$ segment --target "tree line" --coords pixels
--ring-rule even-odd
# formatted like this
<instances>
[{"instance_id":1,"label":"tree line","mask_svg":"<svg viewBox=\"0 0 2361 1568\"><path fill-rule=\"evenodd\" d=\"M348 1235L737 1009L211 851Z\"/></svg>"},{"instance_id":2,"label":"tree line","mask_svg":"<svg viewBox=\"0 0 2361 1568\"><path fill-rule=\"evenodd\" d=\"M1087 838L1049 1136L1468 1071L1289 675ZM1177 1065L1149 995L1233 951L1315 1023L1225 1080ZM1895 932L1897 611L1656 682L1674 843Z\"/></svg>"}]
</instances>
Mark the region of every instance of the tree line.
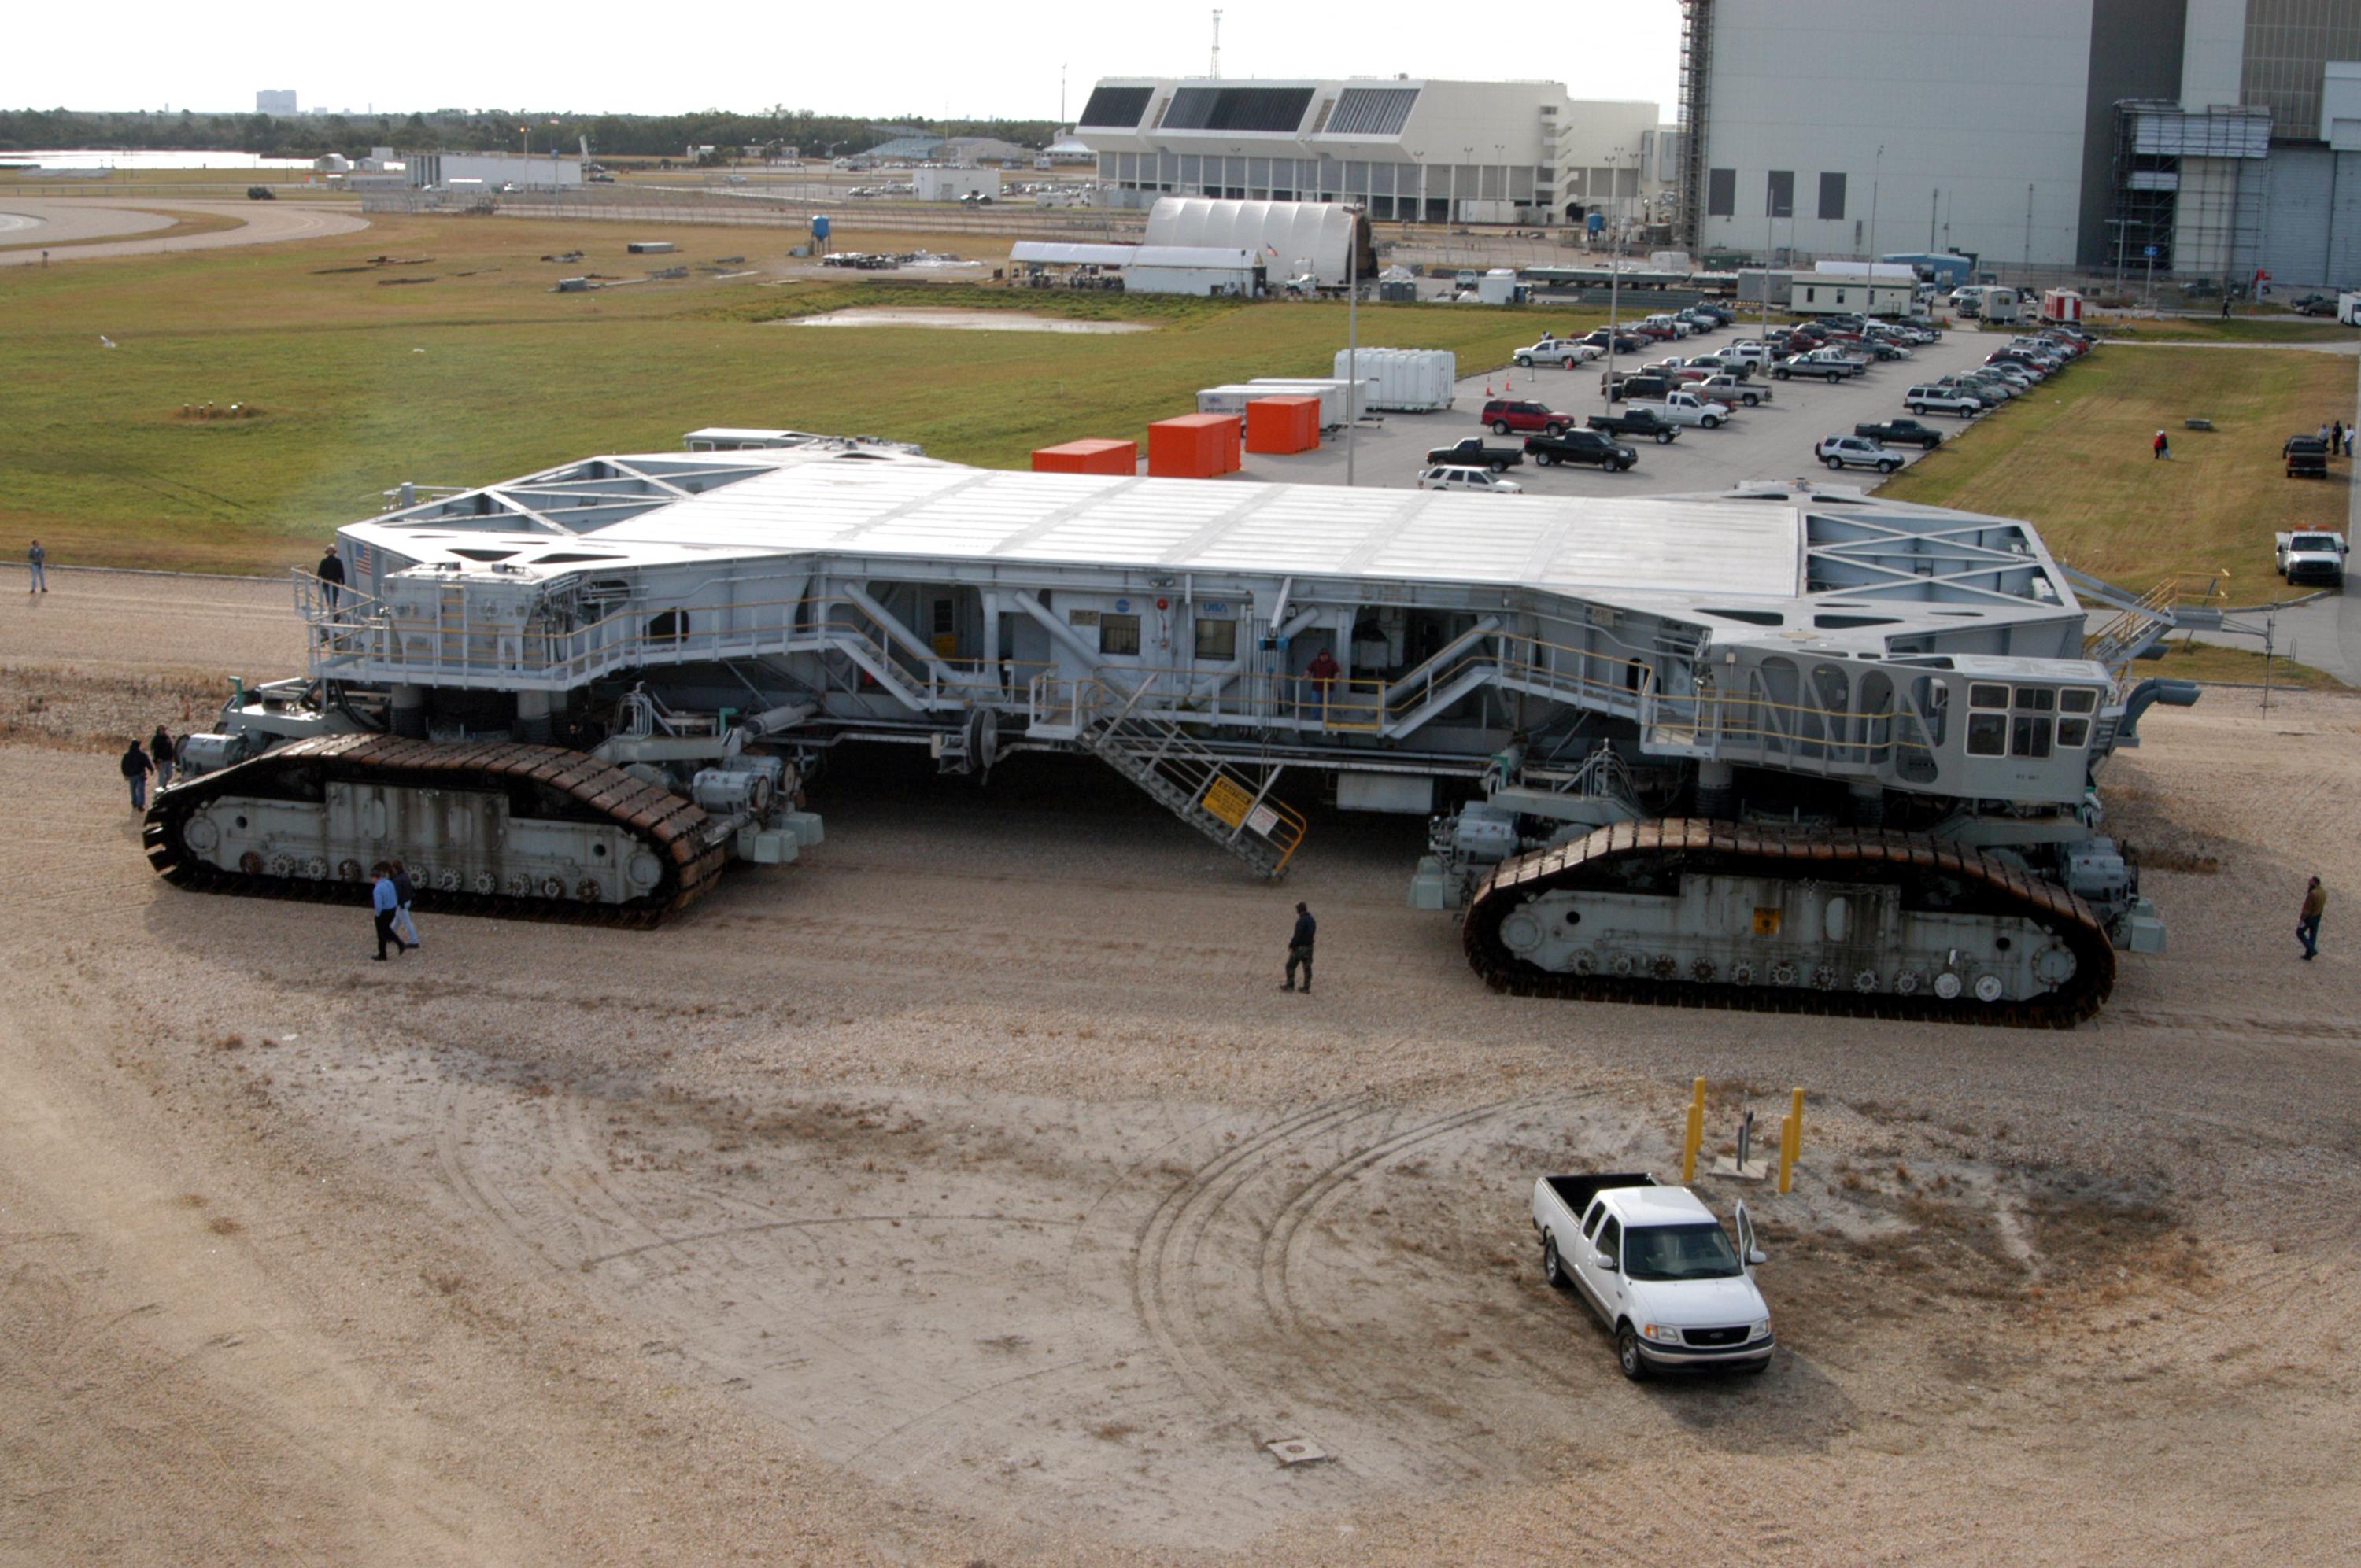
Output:
<instances>
[{"instance_id":1,"label":"tree line","mask_svg":"<svg viewBox=\"0 0 2361 1568\"><path fill-rule=\"evenodd\" d=\"M1049 120L873 120L774 107L756 115L713 110L686 115L656 115L449 109L398 115L270 115L139 111L0 110L0 152L56 148L234 151L270 157L314 158L334 152L358 158L375 145L415 151L475 151L575 149L587 137L593 159L684 159L692 147L712 146L731 156L741 148L797 148L803 157L850 157L904 136L993 137L1027 147L1046 147L1062 128Z\"/></svg>"}]
</instances>

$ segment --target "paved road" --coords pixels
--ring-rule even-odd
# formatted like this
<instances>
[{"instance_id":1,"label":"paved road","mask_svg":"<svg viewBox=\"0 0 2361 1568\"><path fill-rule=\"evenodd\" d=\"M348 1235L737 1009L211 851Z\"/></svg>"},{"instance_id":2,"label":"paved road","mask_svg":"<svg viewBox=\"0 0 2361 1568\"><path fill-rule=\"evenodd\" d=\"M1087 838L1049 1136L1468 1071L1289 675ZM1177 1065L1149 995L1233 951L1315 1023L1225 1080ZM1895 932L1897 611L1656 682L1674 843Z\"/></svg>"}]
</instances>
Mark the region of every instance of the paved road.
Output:
<instances>
[{"instance_id":1,"label":"paved road","mask_svg":"<svg viewBox=\"0 0 2361 1568\"><path fill-rule=\"evenodd\" d=\"M1715 431L1689 430L1670 445L1639 443L1640 464L1628 473L1606 474L1591 468L1521 466L1510 473L1530 495L1637 495L1715 490L1751 481L1806 477L1868 487L1879 477L1872 471L1849 471L1840 481L1813 458L1811 446L1827 433L1850 432L1858 422L1903 415L1902 395L1913 383L1967 367L1991 350L1992 341L1966 332L1948 334L1906 360L1883 364L1846 384L1763 381L1774 394L1772 403L1741 411L1731 423ZM1477 418L1488 395L1536 399L1581 420L1608 408L1600 390L1602 367L1596 362L1576 369L1510 369L1462 379L1455 410L1427 414L1389 413L1379 430L1355 433L1353 466L1359 485L1392 488L1411 487L1428 449L1483 432ZM1343 484L1347 459L1340 438L1315 452L1283 457L1249 455L1245 472L1253 478ZM1752 334L1752 327L1691 340L1642 356L1702 354ZM1963 422L1937 414L1926 422L1949 433ZM1536 337L1550 314L1532 312Z\"/></svg>"},{"instance_id":2,"label":"paved road","mask_svg":"<svg viewBox=\"0 0 2361 1568\"><path fill-rule=\"evenodd\" d=\"M77 199L22 199L13 196L3 198L6 215L32 221L27 225L10 227L6 243L35 247L0 251L0 267L42 264L42 243L51 244L50 265L100 258L266 244L352 233L368 226L368 220L354 213L324 209L317 204L171 200L139 203L159 212L143 212ZM238 227L203 234L159 238L105 239L169 227L176 219L159 213L229 215L241 221ZM101 243L65 243L95 238Z\"/></svg>"}]
</instances>

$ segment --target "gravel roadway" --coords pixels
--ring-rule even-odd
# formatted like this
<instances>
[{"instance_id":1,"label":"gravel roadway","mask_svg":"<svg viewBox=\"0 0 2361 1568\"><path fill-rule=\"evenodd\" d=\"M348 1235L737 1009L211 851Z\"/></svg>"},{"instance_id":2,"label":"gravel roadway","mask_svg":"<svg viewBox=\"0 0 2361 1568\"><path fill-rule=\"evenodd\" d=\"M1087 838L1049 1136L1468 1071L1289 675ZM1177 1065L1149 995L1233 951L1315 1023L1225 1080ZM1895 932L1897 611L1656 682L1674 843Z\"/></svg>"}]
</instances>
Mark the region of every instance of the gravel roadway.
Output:
<instances>
[{"instance_id":1,"label":"gravel roadway","mask_svg":"<svg viewBox=\"0 0 2361 1568\"><path fill-rule=\"evenodd\" d=\"M275 243L352 233L369 225L356 211L327 210L314 203L135 199L147 212L106 205L85 199L31 199L10 196L0 199L0 212L35 221L28 226L9 228L6 244L34 248L0 250L0 267L43 265L42 245L50 247L52 266L82 259ZM105 236L132 236L170 226L176 219L159 213L225 215L239 219L239 227L165 238L108 240Z\"/></svg>"},{"instance_id":2,"label":"gravel roadway","mask_svg":"<svg viewBox=\"0 0 2361 1568\"><path fill-rule=\"evenodd\" d=\"M922 753L846 758L818 786L830 838L795 867L740 872L683 919L651 935L429 917L419 954L373 964L360 911L183 894L149 874L108 752L146 694L130 673L201 671L283 650L249 585L63 573L46 601L0 600L0 785L13 801L0 938L12 992L0 1036L0 1556L27 1561L286 1558L453 1562L1475 1563L1611 1554L1777 1563L2322 1561L2350 1556L2356 1480L2356 966L2339 912L2361 881L2361 847L2318 827L2356 810L2361 706L2329 696L2157 712L2108 779L2173 931L2169 959L2130 959L2103 1016L2071 1034L1520 1002L1482 989L1446 920L1403 906L1419 824L1321 815L1289 883L1269 889L1093 769L1020 758L984 788L934 777ZM1763 1215L1782 1353L1763 1378L1624 1384L1600 1332L1540 1280L1524 1208L1536 1173L1601 1166L1670 1170L1689 1077L1710 1078L1715 1143L1752 1107L1768 1128L1792 1083L1812 1096L1797 1191L1708 1184ZM1323 918L1318 992L1275 989L1294 899ZM2334 889L2322 960L2295 961L2293 906L2313 869ZM1259 1445L1290 1436L1333 1459L1282 1468Z\"/></svg>"}]
</instances>

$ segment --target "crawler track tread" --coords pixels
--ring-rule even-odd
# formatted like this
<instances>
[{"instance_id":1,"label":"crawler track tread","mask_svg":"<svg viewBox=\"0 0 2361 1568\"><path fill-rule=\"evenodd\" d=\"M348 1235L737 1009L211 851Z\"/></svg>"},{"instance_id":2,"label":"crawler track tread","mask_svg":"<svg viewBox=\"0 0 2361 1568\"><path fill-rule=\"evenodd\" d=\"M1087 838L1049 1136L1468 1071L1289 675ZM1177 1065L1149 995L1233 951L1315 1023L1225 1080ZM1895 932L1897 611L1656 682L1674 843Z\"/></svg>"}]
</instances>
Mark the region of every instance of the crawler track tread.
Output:
<instances>
[{"instance_id":1,"label":"crawler track tread","mask_svg":"<svg viewBox=\"0 0 2361 1568\"><path fill-rule=\"evenodd\" d=\"M281 776L290 767L312 769L322 781L401 783L405 776L429 775L434 787L467 787L469 774L484 788L504 788L512 782L534 783L604 817L657 855L665 875L652 893L621 905L419 887L415 903L427 912L644 928L679 912L711 889L728 861L727 839L697 805L585 753L557 747L502 741L446 743L359 733L306 739L160 791L150 805L143 830L143 847L155 869L176 885L192 891L323 903L368 904L368 883L278 877L222 869L203 861L186 846L181 830L195 809L258 778Z\"/></svg>"},{"instance_id":2,"label":"crawler track tread","mask_svg":"<svg viewBox=\"0 0 2361 1568\"><path fill-rule=\"evenodd\" d=\"M1843 1014L2024 1027L2070 1027L2096 1013L2112 989L2115 970L2113 944L2091 908L2070 891L1959 843L1882 828L1790 830L1696 818L1665 818L1613 824L1578 839L1502 861L1477 885L1463 925L1463 942L1472 966L1491 988L1519 995L1775 1012ZM2027 916L2055 928L2075 954L2077 971L2067 986L2040 998L1993 1003L1894 994L1551 971L1517 957L1499 938L1502 922L1518 905L1550 891L1595 885L1615 864L1640 857L1660 857L1686 864L1747 867L1794 876L1824 874L1868 861L1946 873L1960 881L1983 883Z\"/></svg>"}]
</instances>

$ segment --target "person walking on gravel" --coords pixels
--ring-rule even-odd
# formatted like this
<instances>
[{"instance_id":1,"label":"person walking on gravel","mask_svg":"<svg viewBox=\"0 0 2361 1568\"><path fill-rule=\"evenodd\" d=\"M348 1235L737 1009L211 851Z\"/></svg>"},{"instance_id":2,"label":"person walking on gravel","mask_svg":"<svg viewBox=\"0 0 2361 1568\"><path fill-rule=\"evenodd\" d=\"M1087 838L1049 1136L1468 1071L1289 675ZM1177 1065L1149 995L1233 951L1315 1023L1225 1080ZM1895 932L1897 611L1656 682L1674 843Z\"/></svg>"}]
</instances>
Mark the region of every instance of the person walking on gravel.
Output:
<instances>
[{"instance_id":1,"label":"person walking on gravel","mask_svg":"<svg viewBox=\"0 0 2361 1568\"><path fill-rule=\"evenodd\" d=\"M390 862L390 874L397 899L397 916L394 926L397 936L412 949L420 946L412 911L415 887L401 861L396 860Z\"/></svg>"},{"instance_id":2,"label":"person walking on gravel","mask_svg":"<svg viewBox=\"0 0 2361 1568\"><path fill-rule=\"evenodd\" d=\"M2325 891L2319 877L2315 876L2311 879L2301 906L2296 933L2304 948L2302 959L2309 961L2315 958L2318 950L2319 930L2326 902Z\"/></svg>"},{"instance_id":3,"label":"person walking on gravel","mask_svg":"<svg viewBox=\"0 0 2361 1568\"><path fill-rule=\"evenodd\" d=\"M48 591L45 568L46 553L38 539L31 541L27 558L29 570L28 593L44 593Z\"/></svg>"},{"instance_id":4,"label":"person walking on gravel","mask_svg":"<svg viewBox=\"0 0 2361 1568\"><path fill-rule=\"evenodd\" d=\"M390 941L399 952L406 952L410 946L396 934L395 924L399 915L399 897L388 864L380 861L373 866L372 901L378 949L374 957L375 961L385 961Z\"/></svg>"},{"instance_id":5,"label":"person walking on gravel","mask_svg":"<svg viewBox=\"0 0 2361 1568\"><path fill-rule=\"evenodd\" d=\"M159 722L148 740L148 750L155 774L156 787L159 791L169 786L176 765L176 746L165 725Z\"/></svg>"},{"instance_id":6,"label":"person walking on gravel","mask_svg":"<svg viewBox=\"0 0 2361 1568\"><path fill-rule=\"evenodd\" d=\"M1308 995L1312 984L1316 921L1303 902L1295 905L1296 919L1289 945L1286 967L1286 981L1281 989L1290 992L1298 991L1296 973L1300 964L1302 973L1301 992Z\"/></svg>"},{"instance_id":7,"label":"person walking on gravel","mask_svg":"<svg viewBox=\"0 0 2361 1568\"><path fill-rule=\"evenodd\" d=\"M333 544L325 550L314 574L322 585L325 606L332 612L337 609L342 589L346 580L345 567Z\"/></svg>"},{"instance_id":8,"label":"person walking on gravel","mask_svg":"<svg viewBox=\"0 0 2361 1568\"><path fill-rule=\"evenodd\" d=\"M145 811L148 777L153 767L150 760L136 738L127 747L119 762L120 770L128 785L131 803L136 811Z\"/></svg>"}]
</instances>

